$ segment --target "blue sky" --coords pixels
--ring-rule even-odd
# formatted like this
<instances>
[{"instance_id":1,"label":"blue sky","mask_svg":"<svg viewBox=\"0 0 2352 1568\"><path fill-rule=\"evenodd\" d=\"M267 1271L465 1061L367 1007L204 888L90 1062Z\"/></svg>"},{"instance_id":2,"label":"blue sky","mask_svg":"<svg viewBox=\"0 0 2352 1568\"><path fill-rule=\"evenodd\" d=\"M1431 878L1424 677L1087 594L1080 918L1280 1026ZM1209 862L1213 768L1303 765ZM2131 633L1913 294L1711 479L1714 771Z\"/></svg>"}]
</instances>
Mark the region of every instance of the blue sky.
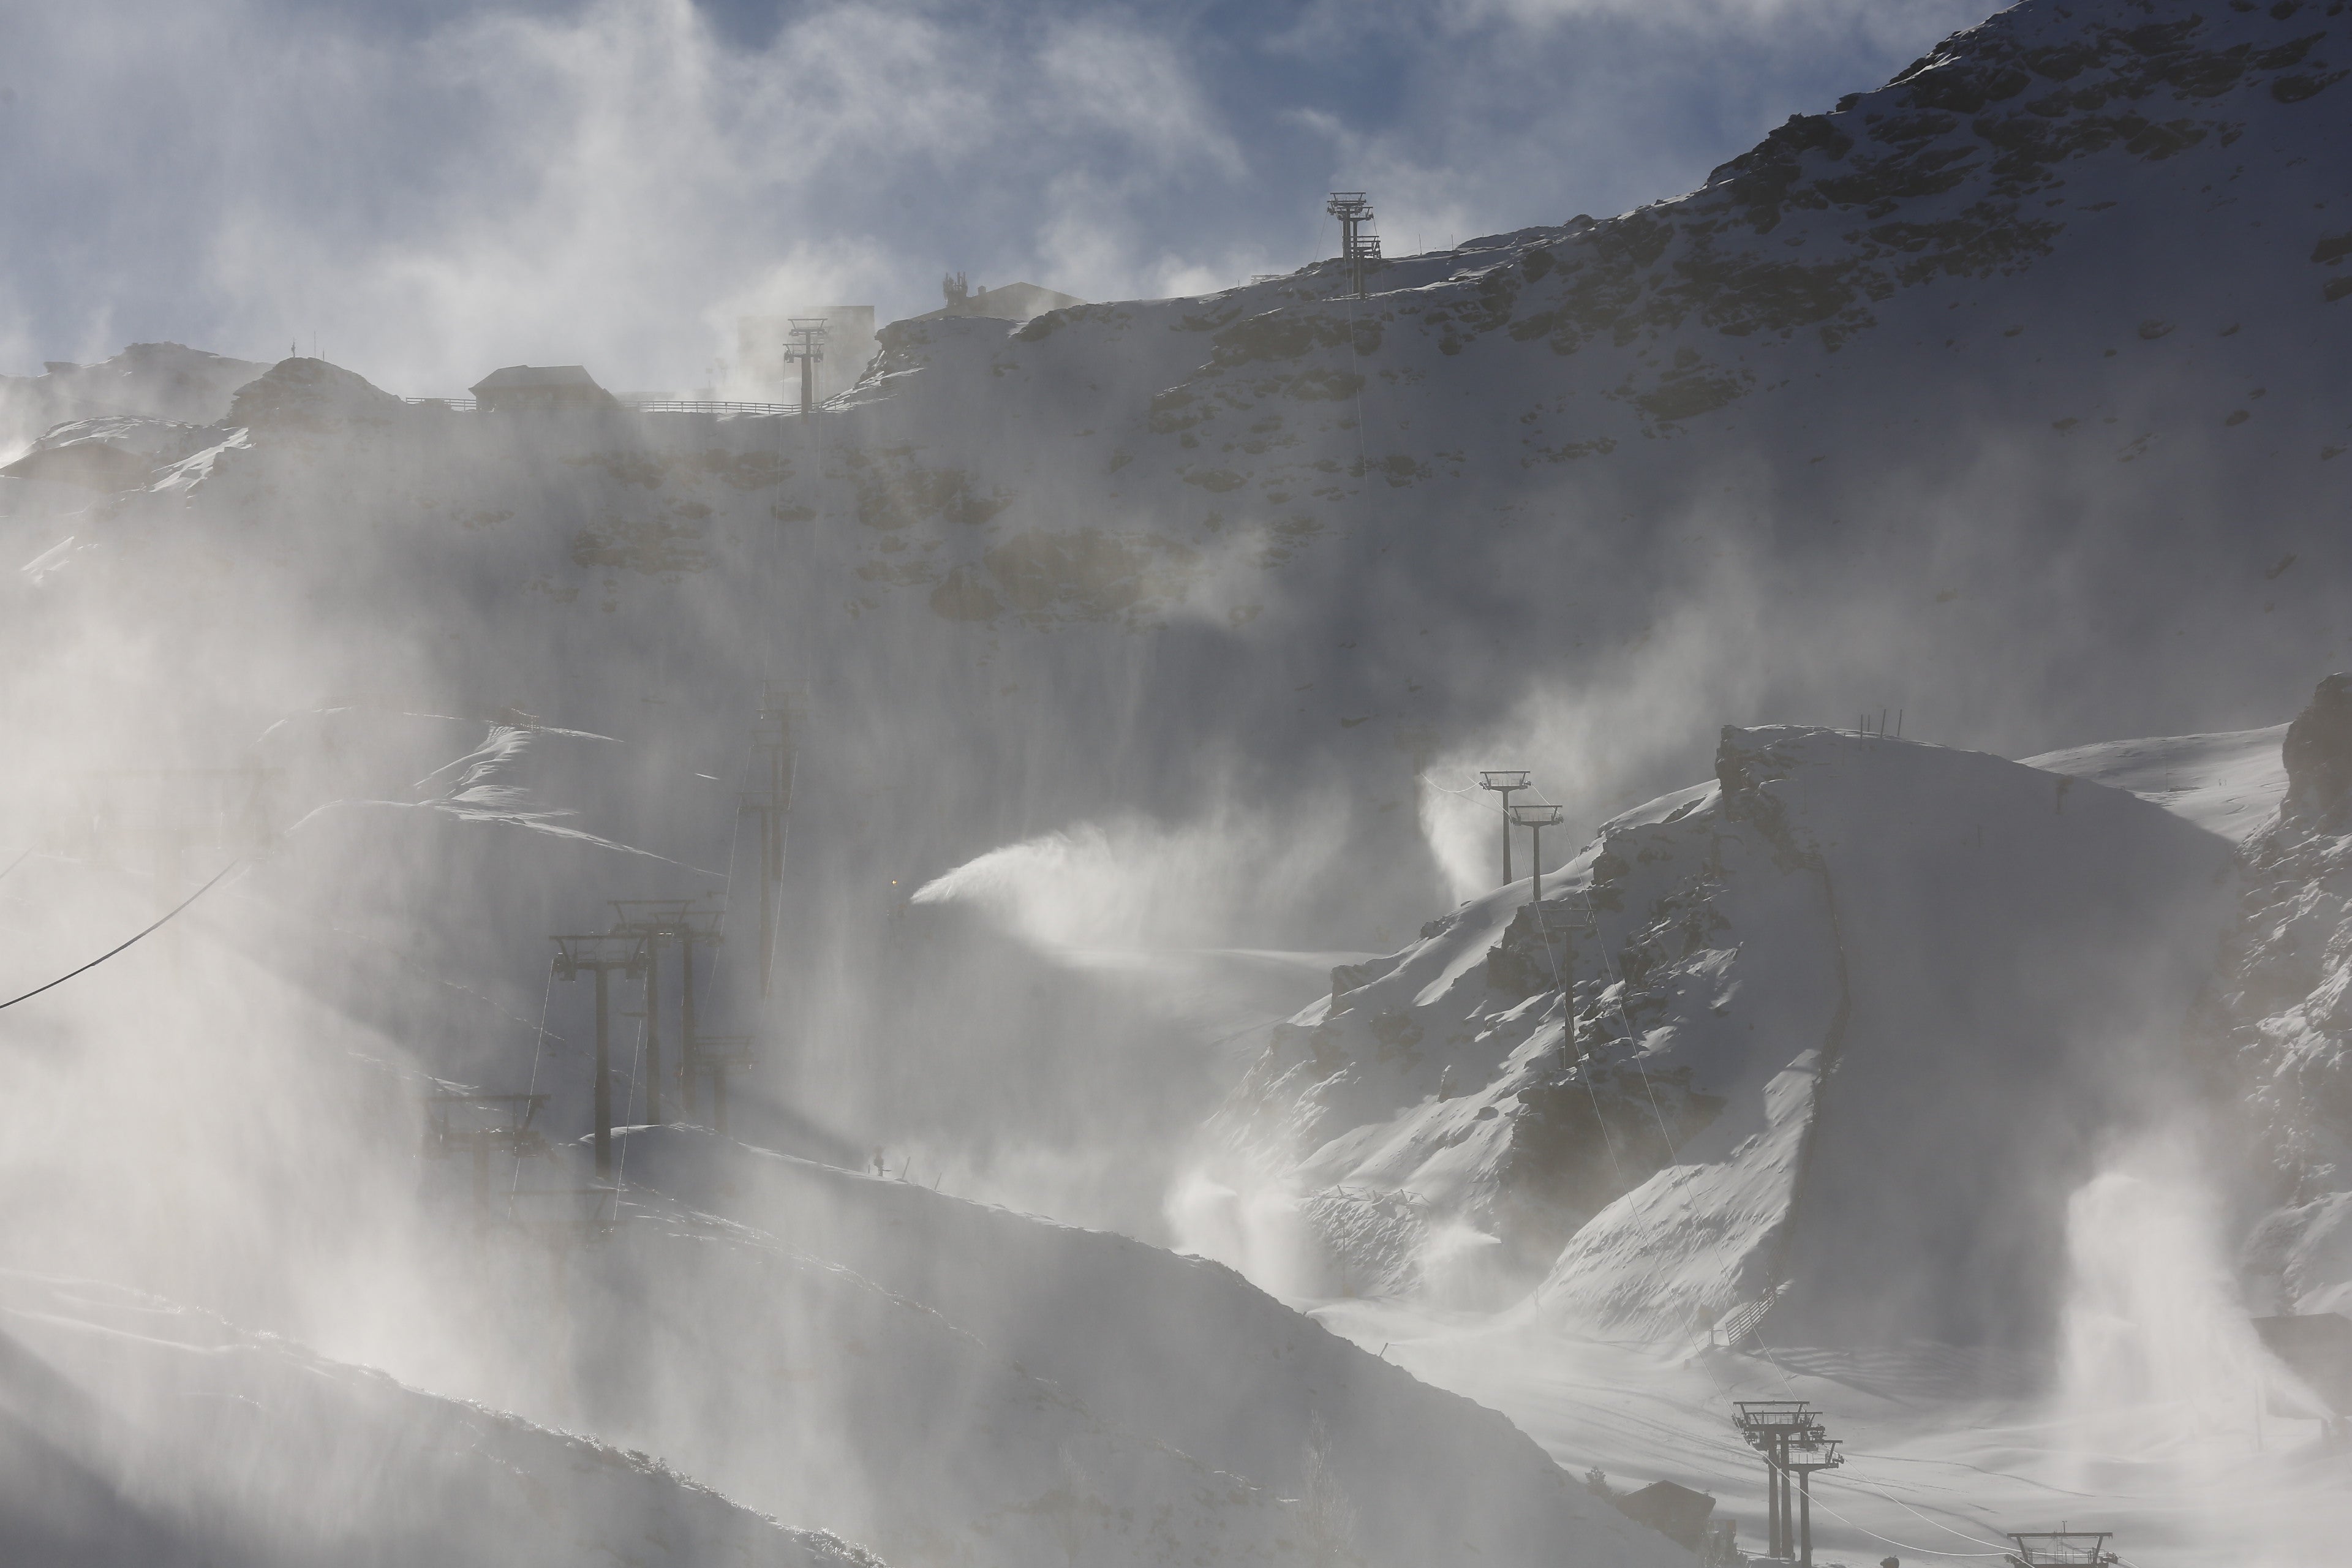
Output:
<instances>
[{"instance_id":1,"label":"blue sky","mask_svg":"<svg viewBox=\"0 0 2352 1568\"><path fill-rule=\"evenodd\" d=\"M1493 231L1619 211L1686 189L1785 116L1874 84L1986 8L1986 0L1182 0L1148 5L649 0L324 5L281 0L101 0L88 5L16 6L0 27L0 371L105 355L130 340L167 339L268 359L297 341L400 392L449 392L500 363L585 362L610 386L678 387L700 382L739 313L825 302L874 302L885 320L934 307L943 269L988 284L1026 279L1096 300L1200 291L1329 254L1337 246L1321 199L1334 186L1370 190L1391 255Z\"/></svg>"}]
</instances>

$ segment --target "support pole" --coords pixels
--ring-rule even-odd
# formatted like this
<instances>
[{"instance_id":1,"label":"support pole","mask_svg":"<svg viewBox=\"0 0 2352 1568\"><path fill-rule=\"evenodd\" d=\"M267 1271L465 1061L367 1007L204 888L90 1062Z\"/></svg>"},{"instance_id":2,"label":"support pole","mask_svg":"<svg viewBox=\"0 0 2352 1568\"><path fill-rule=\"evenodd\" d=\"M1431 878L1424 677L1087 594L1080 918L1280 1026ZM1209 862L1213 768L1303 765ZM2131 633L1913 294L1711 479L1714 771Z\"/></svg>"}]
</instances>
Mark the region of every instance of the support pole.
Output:
<instances>
[{"instance_id":1,"label":"support pole","mask_svg":"<svg viewBox=\"0 0 2352 1568\"><path fill-rule=\"evenodd\" d=\"M1515 879L1512 873L1511 834L1515 822L1510 801L1511 794L1531 787L1532 774L1525 770L1489 770L1479 773L1478 779L1480 788L1497 794L1501 803L1502 859L1502 886L1507 887Z\"/></svg>"},{"instance_id":2,"label":"support pole","mask_svg":"<svg viewBox=\"0 0 2352 1568\"><path fill-rule=\"evenodd\" d=\"M1513 791L1507 788L1500 791L1502 805L1502 869L1503 886L1508 886L1513 881L1511 850L1511 820L1509 797Z\"/></svg>"},{"instance_id":3,"label":"support pole","mask_svg":"<svg viewBox=\"0 0 2352 1568\"><path fill-rule=\"evenodd\" d=\"M609 1177L611 1168L612 1103L610 1079L607 970L601 963L594 967L595 1039L593 1091L593 1137L595 1166L599 1178Z\"/></svg>"},{"instance_id":4,"label":"support pole","mask_svg":"<svg viewBox=\"0 0 2352 1568\"><path fill-rule=\"evenodd\" d=\"M1540 833L1543 827L1559 826L1564 816L1564 808L1555 805L1522 805L1514 808L1509 820L1530 829L1533 861L1531 871L1531 902L1539 903L1541 899L1541 874Z\"/></svg>"},{"instance_id":5,"label":"support pole","mask_svg":"<svg viewBox=\"0 0 2352 1568\"><path fill-rule=\"evenodd\" d=\"M681 933L681 1049L680 1079L685 1118L691 1123L696 1114L695 1075L698 1068L694 959L697 935L689 924Z\"/></svg>"},{"instance_id":6,"label":"support pole","mask_svg":"<svg viewBox=\"0 0 2352 1568\"><path fill-rule=\"evenodd\" d=\"M714 1063L711 1070L714 1131L723 1136L728 1132L728 1086L726 1063L722 1060Z\"/></svg>"},{"instance_id":7,"label":"support pole","mask_svg":"<svg viewBox=\"0 0 2352 1568\"><path fill-rule=\"evenodd\" d=\"M768 802L753 805L760 819L762 872L760 880L760 930L761 952L763 957L773 951L775 911L775 884L770 868L775 864L776 814L772 795ZM763 963L761 995L767 996L769 981Z\"/></svg>"},{"instance_id":8,"label":"support pole","mask_svg":"<svg viewBox=\"0 0 2352 1568\"><path fill-rule=\"evenodd\" d=\"M801 370L801 399L799 412L803 418L812 417L816 408L815 365L824 356L824 348L828 333L828 323L825 318L792 318L784 355L787 363L797 361Z\"/></svg>"},{"instance_id":9,"label":"support pole","mask_svg":"<svg viewBox=\"0 0 2352 1568\"><path fill-rule=\"evenodd\" d=\"M661 1053L659 1033L659 996L660 943L657 937L648 940L644 997L646 1032L646 1081L648 1099L647 1117L648 1122L658 1127L664 1124L661 1098Z\"/></svg>"},{"instance_id":10,"label":"support pole","mask_svg":"<svg viewBox=\"0 0 2352 1568\"><path fill-rule=\"evenodd\" d=\"M473 1191L475 1229L478 1236L487 1229L488 1218L489 1139L487 1134L478 1131L472 1136Z\"/></svg>"},{"instance_id":11,"label":"support pole","mask_svg":"<svg viewBox=\"0 0 2352 1568\"><path fill-rule=\"evenodd\" d=\"M1800 1494L1800 1506L1801 1557L1801 1568L1812 1568L1812 1556L1810 1526L1810 1469L1801 1473L1799 1481Z\"/></svg>"},{"instance_id":12,"label":"support pole","mask_svg":"<svg viewBox=\"0 0 2352 1568\"><path fill-rule=\"evenodd\" d=\"M1781 1466L1780 1473L1780 1502L1782 1523L1782 1544L1780 1555L1785 1559L1793 1559L1795 1542L1794 1503L1791 1472L1789 1468L1789 1440L1784 1435L1781 1446Z\"/></svg>"}]
</instances>

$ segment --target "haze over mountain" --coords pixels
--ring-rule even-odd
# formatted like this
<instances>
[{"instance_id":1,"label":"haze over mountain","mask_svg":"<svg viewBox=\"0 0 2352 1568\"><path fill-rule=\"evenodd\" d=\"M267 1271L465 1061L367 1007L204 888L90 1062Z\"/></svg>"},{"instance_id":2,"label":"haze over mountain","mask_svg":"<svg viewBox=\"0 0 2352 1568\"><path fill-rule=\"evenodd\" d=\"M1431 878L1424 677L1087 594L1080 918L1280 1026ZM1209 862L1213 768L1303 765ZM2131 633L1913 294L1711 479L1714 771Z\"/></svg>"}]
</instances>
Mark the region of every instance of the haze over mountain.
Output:
<instances>
[{"instance_id":1,"label":"haze over mountain","mask_svg":"<svg viewBox=\"0 0 2352 1568\"><path fill-rule=\"evenodd\" d=\"M69 971L209 888L152 938L0 1017L11 1189L8 1409L28 1434L62 1400L83 1425L21 1446L87 1498L62 1513L10 1502L10 1539L114 1552L304 1553L306 1465L274 1454L186 1468L215 1433L152 1394L273 1405L289 1380L322 1444L414 1443L418 1488L470 1488L457 1532L488 1552L519 1526L476 1454L597 1548L687 1563L772 1550L926 1562L1685 1562L1559 1467L1707 1489L1755 1534L1750 1459L1723 1441L1723 1397L1796 1388L1878 1425L1823 1532L1842 1550L2020 1527L2086 1489L2150 1568L2220 1552L2243 1519L2187 1481L2172 1515L2147 1500L2213 1457L2264 1514L2246 1562L2299 1562L2348 1516L2319 1447L2327 1395L2266 1358L2246 1320L2347 1307L2336 869L2347 739L2343 668L2352 37L2343 5L2029 0L1950 38L1888 83L1795 117L1688 195L1378 262L1358 298L1339 261L1204 295L892 324L859 384L810 416L421 406L317 357L258 366L164 342L0 383L10 750L0 795L13 995ZM697 972L704 1036L743 1043L722 1137L707 1086L646 1077L678 1056L676 978L648 1042L641 976L551 967L549 942L667 898L724 918ZM430 1160L429 1095L545 1094L522 1158ZM1498 884L1496 806L1475 771L1509 765L1560 806L1543 889ZM617 1197L592 1193L592 996L608 997ZM1786 1359L1701 1347L1740 1308ZM392 1563L441 1550L385 1525L357 1525ZM152 1317L131 1371L89 1350ZM405 1517L388 1479L355 1518Z\"/></svg>"}]
</instances>

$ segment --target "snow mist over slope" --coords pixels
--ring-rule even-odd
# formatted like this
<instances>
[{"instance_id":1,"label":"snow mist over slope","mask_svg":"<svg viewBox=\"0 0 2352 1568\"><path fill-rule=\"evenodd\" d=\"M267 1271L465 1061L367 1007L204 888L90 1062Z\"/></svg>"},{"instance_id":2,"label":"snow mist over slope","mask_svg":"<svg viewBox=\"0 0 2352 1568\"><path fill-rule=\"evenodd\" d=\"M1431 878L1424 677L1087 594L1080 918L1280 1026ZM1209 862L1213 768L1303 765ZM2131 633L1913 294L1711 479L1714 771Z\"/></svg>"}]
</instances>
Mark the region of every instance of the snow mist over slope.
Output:
<instances>
[{"instance_id":1,"label":"snow mist over slope","mask_svg":"<svg viewBox=\"0 0 2352 1568\"><path fill-rule=\"evenodd\" d=\"M2228 845L2128 795L1974 753L1823 731L1725 731L1715 785L1673 795L1612 823L1529 903L1524 882L1466 904L1396 957L1334 972L1331 997L1273 1031L1263 1057L1210 1126L1211 1165L1179 1198L1192 1243L1243 1264L1278 1242L1249 1221L1269 1186L1304 1209L1324 1283L1311 1294L1419 1289L1503 1301L1527 1290L1575 1322L1660 1336L1706 1326L1745 1300L1775 1300L1774 1321L1819 1343L1915 1338L2047 1347L2059 1305L2044 1263L2063 1244L2064 1201L2118 1129L2159 1109L2184 1016L2228 919Z\"/></svg>"},{"instance_id":2,"label":"snow mist over slope","mask_svg":"<svg viewBox=\"0 0 2352 1568\"><path fill-rule=\"evenodd\" d=\"M2168 1186L2095 1187L2239 1089L2278 1159L2250 1175L2198 1146L2196 1246L2257 1226L2275 1305L2337 1304L2331 793L2298 783L2273 826L2262 726L2340 656L2349 23L2337 5L2214 8L2107 0L2006 10L1884 87L1794 121L1685 197L1383 263L1356 300L1329 265L1213 296L893 325L862 382L805 419L701 412L461 413L300 356L168 397L177 355L124 355L132 395L73 385L7 493L0 897L14 997L198 901L117 959L0 1014L0 1165L21 1201L0 1253L33 1299L93 1279L325 1369L378 1368L461 1443L474 1400L525 1430L523 1474L572 1462L612 1505L579 1544L620 1554L724 1495L711 1540L766 1542L750 1510L913 1563L1329 1560L1664 1561L1504 1424L1307 1325L1270 1294L1454 1313L1532 1345L1672 1345L1743 1303L1843 1371L1924 1337L2041 1368L2104 1301L2171 1290L2204 1257L2144 1277L2089 1246L2108 1213L2160 1232ZM717 1121L709 1089L658 1077L641 977L565 975L549 938L604 930L635 899L726 913L698 969L702 1034L742 1042L727 1131L622 1131L606 1173L585 1147L600 984L620 1126ZM1528 764L1590 843L1535 900L1492 884L1492 817L1470 770ZM433 1094L544 1095L520 1153L431 1159ZM114 1457L57 1449L131 1500L205 1429L167 1420ZM257 1459L254 1514L293 1508L312 1475ZM1572 1404L1545 1416L1551 1455L1597 1462ZM1939 745L1827 730L1867 707ZM354 1395L316 1419L364 1443L377 1407ZM1466 1355L1446 1375L1488 1398L1496 1368ZM212 1505L198 1476L152 1537ZM95 1387L58 1334L33 1350ZM661 1045L678 1063L674 950Z\"/></svg>"}]
</instances>

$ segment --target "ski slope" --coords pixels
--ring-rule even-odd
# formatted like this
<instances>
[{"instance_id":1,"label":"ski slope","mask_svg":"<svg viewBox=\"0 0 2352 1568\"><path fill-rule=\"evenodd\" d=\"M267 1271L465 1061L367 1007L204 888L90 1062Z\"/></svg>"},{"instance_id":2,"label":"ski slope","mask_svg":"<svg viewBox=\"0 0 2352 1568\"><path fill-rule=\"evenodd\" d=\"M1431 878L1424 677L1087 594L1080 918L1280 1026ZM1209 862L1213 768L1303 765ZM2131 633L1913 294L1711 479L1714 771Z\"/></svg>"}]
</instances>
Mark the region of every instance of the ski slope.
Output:
<instances>
[{"instance_id":1,"label":"ski slope","mask_svg":"<svg viewBox=\"0 0 2352 1568\"><path fill-rule=\"evenodd\" d=\"M583 1558L744 1567L875 1568L877 1559L825 1533L786 1529L647 1458L403 1385L377 1371L335 1363L271 1336L245 1333L209 1315L129 1288L11 1272L0 1279L0 1547L12 1562L121 1565L227 1562L287 1565L332 1560L387 1565L575 1563Z\"/></svg>"}]
</instances>

